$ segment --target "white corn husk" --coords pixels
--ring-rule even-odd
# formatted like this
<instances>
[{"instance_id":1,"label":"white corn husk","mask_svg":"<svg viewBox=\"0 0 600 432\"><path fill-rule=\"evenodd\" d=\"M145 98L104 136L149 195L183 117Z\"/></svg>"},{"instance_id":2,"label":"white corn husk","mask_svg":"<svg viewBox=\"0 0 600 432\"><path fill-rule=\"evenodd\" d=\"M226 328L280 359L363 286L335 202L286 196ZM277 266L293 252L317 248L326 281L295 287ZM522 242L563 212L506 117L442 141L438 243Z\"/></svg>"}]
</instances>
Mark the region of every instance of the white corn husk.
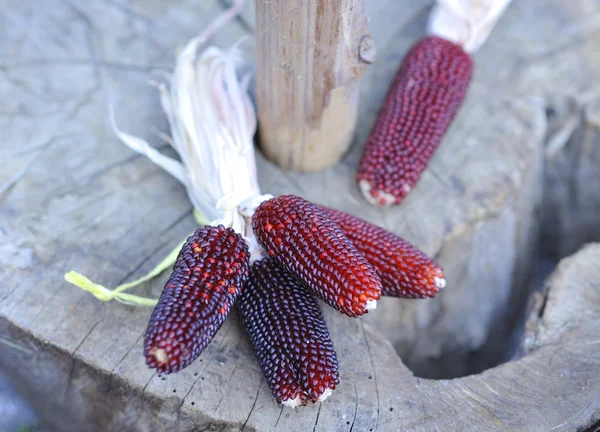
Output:
<instances>
[{"instance_id":1,"label":"white corn husk","mask_svg":"<svg viewBox=\"0 0 600 432\"><path fill-rule=\"evenodd\" d=\"M511 0L438 0L429 17L428 28L428 33L439 36L458 44L468 53L472 53L478 50L486 40L497 22Z\"/></svg>"},{"instance_id":2,"label":"white corn husk","mask_svg":"<svg viewBox=\"0 0 600 432\"><path fill-rule=\"evenodd\" d=\"M236 0L231 8L218 18L204 31L188 43L178 56L173 74L162 73L164 80L152 83L159 89L161 104L170 125L171 137L160 134L178 153L180 160L165 156L143 139L129 134L117 128L112 108L110 114L112 127L121 141L133 150L144 155L178 180L185 186L199 224L220 225L230 227L243 236L249 247L252 262L262 257L262 250L252 231L251 218L257 205L273 196L261 194L257 178L253 139L257 124L256 113L248 94L248 76L238 80L237 69L241 63L239 42L225 51L211 45L199 53L200 49L212 34L235 16L243 6L244 0ZM128 289L153 278L172 266L182 245L180 244L148 274L135 281L121 285L112 290L94 283L81 274L71 271L64 276L66 280L91 293L102 301L117 300L126 304L152 306L156 300L123 293Z\"/></svg>"},{"instance_id":3,"label":"white corn husk","mask_svg":"<svg viewBox=\"0 0 600 432\"><path fill-rule=\"evenodd\" d=\"M149 157L152 161L179 180L186 187L187 193L195 209L207 224L231 227L244 236L249 245L252 259L260 257L261 250L251 230L250 219L255 208L271 195L261 195L257 177L253 140L257 122L255 111L248 95L248 77L238 81L236 69L240 62L239 43L225 52L213 46L207 48L198 57L197 50L202 40L195 37L179 55L174 73L167 77L167 83L155 83L161 94L161 104L171 127L171 138L167 140L177 152L182 162L163 155L143 140L119 130L113 120L113 128L122 142L134 150Z\"/></svg>"}]
</instances>

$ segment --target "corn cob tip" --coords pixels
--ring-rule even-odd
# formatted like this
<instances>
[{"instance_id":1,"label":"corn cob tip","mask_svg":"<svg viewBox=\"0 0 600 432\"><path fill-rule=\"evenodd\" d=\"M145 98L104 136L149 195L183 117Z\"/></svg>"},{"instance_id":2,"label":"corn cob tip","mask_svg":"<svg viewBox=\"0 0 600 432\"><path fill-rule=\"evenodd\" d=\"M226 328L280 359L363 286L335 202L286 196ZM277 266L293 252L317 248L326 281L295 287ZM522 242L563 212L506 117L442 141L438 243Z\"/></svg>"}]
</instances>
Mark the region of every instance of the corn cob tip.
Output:
<instances>
[{"instance_id":1,"label":"corn cob tip","mask_svg":"<svg viewBox=\"0 0 600 432\"><path fill-rule=\"evenodd\" d=\"M166 365L168 362L169 358L166 352L163 348L154 348L150 350L149 354L152 358L152 362L162 366Z\"/></svg>"},{"instance_id":2,"label":"corn cob tip","mask_svg":"<svg viewBox=\"0 0 600 432\"><path fill-rule=\"evenodd\" d=\"M326 400L333 392L333 389L329 388L327 388L319 397L317 400L320 402L322 402Z\"/></svg>"},{"instance_id":3,"label":"corn cob tip","mask_svg":"<svg viewBox=\"0 0 600 432\"><path fill-rule=\"evenodd\" d=\"M282 402L283 405L294 409L297 407L302 405L306 403L299 395L291 399L286 400Z\"/></svg>"},{"instance_id":4,"label":"corn cob tip","mask_svg":"<svg viewBox=\"0 0 600 432\"><path fill-rule=\"evenodd\" d=\"M397 197L390 193L380 190L374 189L369 181L361 179L358 184L361 192L364 197L370 204L384 207L388 207L401 201ZM411 187L407 184L403 184L402 189L405 197L411 191Z\"/></svg>"},{"instance_id":5,"label":"corn cob tip","mask_svg":"<svg viewBox=\"0 0 600 432\"><path fill-rule=\"evenodd\" d=\"M427 266L425 262L417 272L423 280L429 280L433 282L430 288L430 292L431 296L433 296L446 287L447 282L443 273L443 269L439 265L432 263L434 265L428 265Z\"/></svg>"}]
</instances>

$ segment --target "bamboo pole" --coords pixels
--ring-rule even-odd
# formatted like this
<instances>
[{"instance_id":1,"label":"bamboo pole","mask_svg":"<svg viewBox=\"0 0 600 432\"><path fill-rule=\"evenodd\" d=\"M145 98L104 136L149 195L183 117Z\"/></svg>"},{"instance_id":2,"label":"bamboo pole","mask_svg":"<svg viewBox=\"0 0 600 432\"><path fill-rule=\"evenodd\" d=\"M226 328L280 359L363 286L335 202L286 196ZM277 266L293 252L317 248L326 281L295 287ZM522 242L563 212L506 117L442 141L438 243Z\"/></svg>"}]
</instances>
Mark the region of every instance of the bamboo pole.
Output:
<instances>
[{"instance_id":1,"label":"bamboo pole","mask_svg":"<svg viewBox=\"0 0 600 432\"><path fill-rule=\"evenodd\" d=\"M327 168L339 161L351 142L357 117L359 80L368 65L374 61L375 51L374 43L367 29L363 0L256 0L257 49L258 53L257 96L260 140L262 148L267 157L285 169L300 171L317 171Z\"/></svg>"}]
</instances>

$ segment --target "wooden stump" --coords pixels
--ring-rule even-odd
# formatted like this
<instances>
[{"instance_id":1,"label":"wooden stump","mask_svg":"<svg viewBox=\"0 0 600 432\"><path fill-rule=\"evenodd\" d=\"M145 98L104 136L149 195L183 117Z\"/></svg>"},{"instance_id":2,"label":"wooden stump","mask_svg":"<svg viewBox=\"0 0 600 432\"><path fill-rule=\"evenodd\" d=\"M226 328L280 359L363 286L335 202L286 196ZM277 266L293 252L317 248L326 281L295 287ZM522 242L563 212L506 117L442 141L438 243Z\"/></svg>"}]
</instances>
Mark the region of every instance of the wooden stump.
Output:
<instances>
[{"instance_id":1,"label":"wooden stump","mask_svg":"<svg viewBox=\"0 0 600 432\"><path fill-rule=\"evenodd\" d=\"M261 147L269 158L283 169L301 171L319 171L330 167L338 162L351 143L357 120L359 80L368 65L374 62L375 54L374 42L367 30L363 0L310 0L306 1L286 0L263 1L257 0L256 6L257 62L257 104Z\"/></svg>"},{"instance_id":2,"label":"wooden stump","mask_svg":"<svg viewBox=\"0 0 600 432\"><path fill-rule=\"evenodd\" d=\"M423 34L428 7L410 0L367 2L371 31L379 49L378 60L365 75L356 143L341 163L324 172L312 174L285 173L259 156L260 182L265 193L292 193L357 214L395 231L436 257L445 267L449 283L444 293L432 301L385 300L367 319L353 320L328 312L327 319L341 363L342 384L325 404L293 411L276 407L235 317L230 319L200 359L181 374L160 378L144 366L140 340L151 310L101 302L62 281L62 273L73 268L110 287L145 273L194 228L191 207L182 187L145 159L136 156L117 141L108 124L108 102L117 106L117 119L122 129L149 137L151 126L167 127L156 94L146 84L155 68L172 69L174 52L222 8L219 2L132 2L128 7L106 2L11 2L0 7L7 42L0 63L2 149L0 153L0 267L4 277L0 290L0 362L50 423L68 430L320 430L470 430L567 430L587 427L600 407L597 352L598 246L590 247L564 263L551 282L545 306L532 316L521 359L473 376L451 381L415 379L393 352L421 376L455 376L497 364L528 294L526 282L539 229L547 233L548 222L538 216L539 205L560 208L559 221L573 221L578 209L587 209L598 179L593 163L598 141L592 84L599 81L597 2L514 1L482 50L475 57L476 73L464 106L417 188L400 207L384 210L367 206L352 180L363 145L388 84L408 47ZM544 176L561 183L553 168L563 156L576 179L559 184L577 185L552 199L542 188ZM228 46L253 29L249 13L216 36L215 44ZM565 146L559 145L560 131L569 130L569 109L562 101L574 100L577 124ZM160 280L137 290L142 294L157 296L162 284ZM577 238L587 240L582 229Z\"/></svg>"},{"instance_id":3,"label":"wooden stump","mask_svg":"<svg viewBox=\"0 0 600 432\"><path fill-rule=\"evenodd\" d=\"M279 408L274 402L235 319L229 320L199 361L179 374L162 378L146 370L138 351L142 348L138 342L112 371L102 368L99 360L72 358L71 353L49 346L3 319L0 329L20 346L20 351L0 344L0 365L13 375L46 417L63 430L132 430L173 431L206 430L235 431L243 430L270 431L406 430L415 431L445 430L478 431L484 430L545 431L561 428L568 430L590 427L600 420L600 373L598 329L600 325L600 244L591 244L574 256L563 261L551 279L544 294L535 297L521 346L523 357L479 374L454 380L427 380L414 377L398 358L389 342L359 320L343 318L328 309L327 318L340 361L342 383L326 403L294 410ZM45 385L40 389L41 377Z\"/></svg>"}]
</instances>

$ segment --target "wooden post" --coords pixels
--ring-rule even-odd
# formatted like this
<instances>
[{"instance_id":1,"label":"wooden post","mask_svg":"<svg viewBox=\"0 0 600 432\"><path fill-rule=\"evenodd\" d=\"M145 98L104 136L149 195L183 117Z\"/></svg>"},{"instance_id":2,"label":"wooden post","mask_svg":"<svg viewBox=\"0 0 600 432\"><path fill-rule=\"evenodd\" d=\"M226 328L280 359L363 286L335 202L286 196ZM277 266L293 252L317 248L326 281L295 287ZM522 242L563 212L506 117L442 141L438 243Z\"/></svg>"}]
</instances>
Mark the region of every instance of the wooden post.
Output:
<instances>
[{"instance_id":1,"label":"wooden post","mask_svg":"<svg viewBox=\"0 0 600 432\"><path fill-rule=\"evenodd\" d=\"M363 0L256 0L256 26L258 59L257 92L259 127L261 146L267 157L285 169L300 171L316 171L324 169L336 163L347 149L352 139L357 117L359 80L368 65L374 61L375 51L374 43L367 29Z\"/></svg>"}]
</instances>

